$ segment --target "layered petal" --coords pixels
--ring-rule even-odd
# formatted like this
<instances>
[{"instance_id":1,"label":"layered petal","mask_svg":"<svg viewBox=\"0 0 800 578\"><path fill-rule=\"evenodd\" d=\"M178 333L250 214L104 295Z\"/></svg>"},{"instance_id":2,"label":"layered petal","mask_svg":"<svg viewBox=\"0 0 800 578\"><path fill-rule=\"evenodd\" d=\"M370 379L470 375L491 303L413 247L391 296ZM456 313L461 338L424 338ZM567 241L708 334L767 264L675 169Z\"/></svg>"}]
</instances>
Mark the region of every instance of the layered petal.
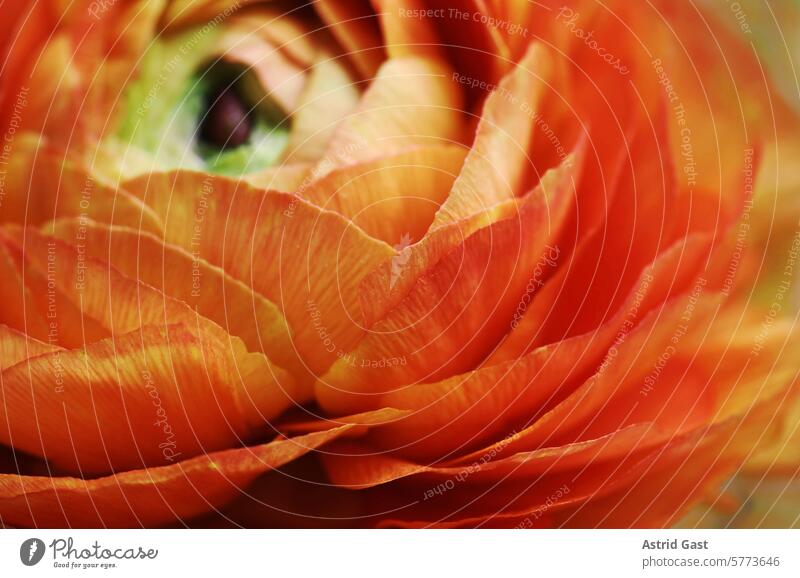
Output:
<instances>
[{"instance_id":1,"label":"layered petal","mask_svg":"<svg viewBox=\"0 0 800 578\"><path fill-rule=\"evenodd\" d=\"M430 381L465 371L478 364L508 329L512 316L538 263L547 253L547 245L559 232L571 205L573 186L568 172L559 172L552 180L534 190L521 205L517 215L480 230L447 254L420 276L407 296L381 320L370 328L370 332L352 352L342 359L318 382L317 397L328 412L343 413L374 408L375 397L405 385Z\"/></svg>"},{"instance_id":2,"label":"layered petal","mask_svg":"<svg viewBox=\"0 0 800 578\"><path fill-rule=\"evenodd\" d=\"M360 75L364 78L370 79L375 75L385 55L376 20L367 0L357 0L353 2L343 3L327 0L320 0L313 5L323 21L342 46L348 57L352 60Z\"/></svg>"},{"instance_id":3,"label":"layered petal","mask_svg":"<svg viewBox=\"0 0 800 578\"><path fill-rule=\"evenodd\" d=\"M124 189L112 187L96 177L78 161L65 155L63 150L43 142L33 135L27 134L17 137L14 153L6 170L4 186L14 194L5 195L0 210L0 223L12 223L37 226L57 218L68 217L83 217L109 224L123 225L161 235L162 224L154 212Z\"/></svg>"},{"instance_id":4,"label":"layered petal","mask_svg":"<svg viewBox=\"0 0 800 578\"><path fill-rule=\"evenodd\" d=\"M281 439L262 445L210 453L169 465L143 470L128 471L105 477L90 479L59 477L35 477L0 473L0 520L3 524L34 527L90 527L150 527L182 521L220 507L245 491L246 486L262 473L281 466L352 430L357 426L342 426L290 439Z\"/></svg>"},{"instance_id":5,"label":"layered petal","mask_svg":"<svg viewBox=\"0 0 800 578\"><path fill-rule=\"evenodd\" d=\"M364 332L358 307L357 286L372 269L394 256L391 247L366 235L351 222L331 212L322 210L295 196L269 191L257 190L243 183L221 177L180 171L148 176L129 182L126 186L152 207L164 222L166 240L217 266L276 305L288 322L295 348L311 373L318 375L359 340Z\"/></svg>"},{"instance_id":6,"label":"layered petal","mask_svg":"<svg viewBox=\"0 0 800 578\"><path fill-rule=\"evenodd\" d=\"M447 200L438 213L431 228L436 228L487 210L498 202L522 195L530 188L532 162L528 154L530 143L537 121L541 99L546 88L550 63L548 54L539 44L532 44L526 55L504 79L486 100L474 141L462 171L459 175ZM453 80L462 84L463 80L457 75L453 75Z\"/></svg>"},{"instance_id":7,"label":"layered petal","mask_svg":"<svg viewBox=\"0 0 800 578\"><path fill-rule=\"evenodd\" d=\"M445 201L464 161L465 149L457 146L421 146L400 153L385 155L374 161L361 162L335 170L302 190L302 196L317 205L348 217L367 233L392 245L403 245L400 250L421 239L431 224L437 211Z\"/></svg>"},{"instance_id":8,"label":"layered petal","mask_svg":"<svg viewBox=\"0 0 800 578\"><path fill-rule=\"evenodd\" d=\"M167 296L186 304L200 315L216 323L232 335L241 339L250 351L260 351L284 368L291 370L296 380L307 380L306 372L293 346L292 337L285 319L275 305L221 269L177 246L166 243L151 234L124 227L111 227L86 220L59 220L44 227L44 231L64 241L79 244L87 257L104 261L129 278L144 283L161 291Z\"/></svg>"},{"instance_id":9,"label":"layered petal","mask_svg":"<svg viewBox=\"0 0 800 578\"><path fill-rule=\"evenodd\" d=\"M220 450L269 431L268 421L291 403L289 376L268 364L265 358L252 355L236 358L227 349L227 344L214 341L212 337L178 324L165 329L149 327L90 345L83 350L57 351L30 358L2 371L4 413L0 430L3 443L41 457L65 471L92 474L171 463L179 456L191 456Z\"/></svg>"}]
</instances>

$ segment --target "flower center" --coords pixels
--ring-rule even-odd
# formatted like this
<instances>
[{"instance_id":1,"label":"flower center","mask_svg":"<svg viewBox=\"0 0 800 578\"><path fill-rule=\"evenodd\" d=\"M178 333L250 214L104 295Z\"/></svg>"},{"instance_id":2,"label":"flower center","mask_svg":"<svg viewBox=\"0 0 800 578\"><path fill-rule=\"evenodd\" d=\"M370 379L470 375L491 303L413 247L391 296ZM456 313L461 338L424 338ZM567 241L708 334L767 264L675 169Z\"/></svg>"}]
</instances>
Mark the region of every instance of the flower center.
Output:
<instances>
[{"instance_id":1,"label":"flower center","mask_svg":"<svg viewBox=\"0 0 800 578\"><path fill-rule=\"evenodd\" d=\"M225 87L220 90L212 92L208 100L207 109L202 121L200 129L200 139L205 144L224 150L241 146L247 142L252 132L253 124L246 104L231 87Z\"/></svg>"}]
</instances>

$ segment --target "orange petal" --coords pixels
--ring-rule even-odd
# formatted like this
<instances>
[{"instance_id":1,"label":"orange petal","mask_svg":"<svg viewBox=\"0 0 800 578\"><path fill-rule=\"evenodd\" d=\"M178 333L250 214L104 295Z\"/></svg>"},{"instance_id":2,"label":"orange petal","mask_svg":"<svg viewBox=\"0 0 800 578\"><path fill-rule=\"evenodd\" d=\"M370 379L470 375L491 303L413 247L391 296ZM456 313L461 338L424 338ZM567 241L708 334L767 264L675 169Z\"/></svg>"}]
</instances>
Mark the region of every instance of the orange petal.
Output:
<instances>
[{"instance_id":1,"label":"orange petal","mask_svg":"<svg viewBox=\"0 0 800 578\"><path fill-rule=\"evenodd\" d=\"M535 334L526 333L531 346L538 346L592 330L616 313L643 269L664 251L689 232L678 223L668 218L675 199L675 182L666 142L665 112L663 108L654 127L641 125L630 147L629 156L605 221L599 222L594 229L580 237L574 254L545 285L525 312L522 323Z\"/></svg>"},{"instance_id":2,"label":"orange petal","mask_svg":"<svg viewBox=\"0 0 800 578\"><path fill-rule=\"evenodd\" d=\"M216 323L232 335L241 338L249 351L262 352L282 367L291 371L294 377L301 379L307 374L295 351L286 321L275 305L217 267L179 247L169 244L150 234L123 227L112 227L83 220L62 220L45 227L46 232L66 242L79 244L87 257L107 262L130 279L142 282L161 291L166 295L186 304L202 316Z\"/></svg>"},{"instance_id":3,"label":"orange petal","mask_svg":"<svg viewBox=\"0 0 800 578\"><path fill-rule=\"evenodd\" d=\"M448 199L437 215L432 227L433 229L483 211L499 202L523 194L530 185L530 171L533 163L528 154L530 141L536 122L539 103L546 85L550 61L548 54L541 45L533 44L522 61L507 75L486 101L474 143L463 168Z\"/></svg>"},{"instance_id":4,"label":"orange petal","mask_svg":"<svg viewBox=\"0 0 800 578\"><path fill-rule=\"evenodd\" d=\"M425 482L435 486L441 481L451 480L462 482L468 479L471 483L496 482L512 478L531 478L535 476L558 473L618 457L625 457L636 451L641 451L663 443L664 439L651 424L639 424L594 440L507 455L502 445L464 459L453 465L439 465L410 461L355 442L343 442L332 445L321 458L334 484L354 489L363 489L387 483L408 476L425 474Z\"/></svg>"},{"instance_id":5,"label":"orange petal","mask_svg":"<svg viewBox=\"0 0 800 578\"><path fill-rule=\"evenodd\" d=\"M466 527L489 526L512 527L529 515L535 526L547 526L550 512L572 507L579 507L621 488L628 486L636 479L636 475L653 463L659 449L644 454L634 454L619 462L585 464L577 468L548 475L535 475L525 480L513 479L490 484L472 484L469 477L464 479L448 478L450 483L423 476L418 479L412 478L395 484L403 488L402 495L409 504L393 516L385 516L380 522L380 526L421 527ZM397 487L376 488L386 495L390 488L397 493L402 492Z\"/></svg>"},{"instance_id":6,"label":"orange petal","mask_svg":"<svg viewBox=\"0 0 800 578\"><path fill-rule=\"evenodd\" d=\"M294 433L298 434L324 430L338 425L369 425L373 427L390 423L410 413L408 411L391 408L383 408L381 409L333 419L317 416L310 420L303 420L295 418L291 418L278 424L277 429L283 434ZM312 410L303 409L299 412L303 416L310 413L314 414Z\"/></svg>"},{"instance_id":7,"label":"orange petal","mask_svg":"<svg viewBox=\"0 0 800 578\"><path fill-rule=\"evenodd\" d=\"M3 81L0 85L0 128L5 135L15 111L19 112L22 96L27 104L27 97L30 92L28 86L32 56L39 53L49 37L53 34L59 19L52 6L43 1L31 4L15 3L6 7L5 14L7 31L0 39L0 54L4 60L3 73Z\"/></svg>"},{"instance_id":8,"label":"orange petal","mask_svg":"<svg viewBox=\"0 0 800 578\"><path fill-rule=\"evenodd\" d=\"M126 185L153 207L166 224L166 240L185 249L222 268L229 274L276 304L288 321L297 350L312 372L318 375L326 370L337 357L350 350L362 335L357 288L362 279L379 264L390 259L394 252L384 243L369 237L349 221L333 213L320 210L297 197L270 191L259 191L243 183L221 177L181 171L139 178Z\"/></svg>"},{"instance_id":9,"label":"orange petal","mask_svg":"<svg viewBox=\"0 0 800 578\"><path fill-rule=\"evenodd\" d=\"M579 528L636 528L671 527L681 519L690 506L712 489L720 486L737 470L762 430L764 421L772 411L767 402L757 408L753 405L751 413L738 419L731 419L710 428L701 439L676 438L676 443L659 453L648 467L640 469L636 478L600 499L590 501L576 508L566 508L555 513L550 522L553 526Z\"/></svg>"},{"instance_id":10,"label":"orange petal","mask_svg":"<svg viewBox=\"0 0 800 578\"><path fill-rule=\"evenodd\" d=\"M751 408L757 411L724 420L709 427L701 427L683 435L671 436L665 444L642 454L638 452L629 454L620 462L591 462L560 473L534 476L523 482L506 480L491 485L473 484L470 477L450 478L449 484L438 479L420 479L413 485L403 484L403 490L389 485L382 495L401 494L407 502L411 496L417 500L400 510L401 516L382 520L381 525L408 527L574 527L667 527L678 519L691 501L725 479L743 460L766 415L772 411L773 399L766 398Z\"/></svg>"},{"instance_id":11,"label":"orange petal","mask_svg":"<svg viewBox=\"0 0 800 578\"><path fill-rule=\"evenodd\" d=\"M643 314L675 295L688 289L705 264L713 241L707 234L695 234L680 240L664 252L639 274L638 279L628 291L624 303L614 310L613 315L619 319L621 313L628 317L626 325L629 330ZM542 288L532 301L530 306L522 311L510 333L486 361L486 365L513 360L539 347L541 342L556 343L560 340L543 339L543 323L549 322L552 317L558 315L559 311L545 311L545 304L550 303L564 285L566 279L573 268L571 262L563 266Z\"/></svg>"},{"instance_id":12,"label":"orange petal","mask_svg":"<svg viewBox=\"0 0 800 578\"><path fill-rule=\"evenodd\" d=\"M0 223L10 222L19 224L38 225L59 217L78 217L82 215L100 222L122 225L161 234L161 223L151 210L125 190L112 188L95 179L86 169L57 149L43 144L30 135L16 137L14 154L9 163L5 185L14 195L6 195L0 208Z\"/></svg>"},{"instance_id":13,"label":"orange petal","mask_svg":"<svg viewBox=\"0 0 800 578\"><path fill-rule=\"evenodd\" d=\"M317 384L317 396L322 406L333 414L372 409L378 395L400 386L439 379L468 370L478 364L508 330L512 317L538 262L547 253L546 244L556 236L571 205L573 190L569 172L562 172L547 186L538 187L520 207L518 215L478 231L423 275L406 298L371 330L357 348L338 362Z\"/></svg>"},{"instance_id":14,"label":"orange petal","mask_svg":"<svg viewBox=\"0 0 800 578\"><path fill-rule=\"evenodd\" d=\"M328 56L329 38L315 28L317 24L312 20L300 17L296 11L289 11L283 10L278 6L272 6L268 3L261 3L257 10L239 11L231 22L231 27L240 30L251 32L284 51L287 57L305 69L312 65L315 60L324 54Z\"/></svg>"},{"instance_id":15,"label":"orange petal","mask_svg":"<svg viewBox=\"0 0 800 578\"><path fill-rule=\"evenodd\" d=\"M720 310L719 296L697 294L693 292L657 314L651 313L647 322L631 332L597 373L534 421L508 444L509 449L526 450L548 444L592 438L639 421L650 421L667 430L678 431L725 419L732 415L744 415L753 403L773 398L788 387L792 371L781 357L780 347L763 347L768 353L759 358L754 349L760 326L750 324L737 332L738 317ZM770 339L778 343L787 338L785 332L778 332Z\"/></svg>"},{"instance_id":16,"label":"orange petal","mask_svg":"<svg viewBox=\"0 0 800 578\"><path fill-rule=\"evenodd\" d=\"M2 371L4 413L0 433L1 442L42 458L58 467L83 474L116 471L170 463L180 456L192 456L229 447L244 439L269 432L266 422L291 404L291 379L259 355L238 356L230 352L228 343L218 341L209 333L180 324L164 328L147 326L133 332L92 344L82 350L56 351L26 360Z\"/></svg>"},{"instance_id":17,"label":"orange petal","mask_svg":"<svg viewBox=\"0 0 800 578\"><path fill-rule=\"evenodd\" d=\"M440 11L441 19L432 19L439 37L437 43L443 47L449 61L453 63L453 68L467 77L494 84L514 65L503 45L497 43L497 35L492 32L492 27L479 21L480 11L477 0L427 0L424 7ZM485 98L485 91L477 88L468 95L469 103L480 102ZM416 26L416 22L407 25Z\"/></svg>"},{"instance_id":18,"label":"orange petal","mask_svg":"<svg viewBox=\"0 0 800 578\"><path fill-rule=\"evenodd\" d=\"M653 8L663 15L657 27L645 22L650 19L634 10L630 11L629 23L636 32L647 30L655 42L663 46L674 44L676 35L681 39L682 50L674 55L659 54L663 70L685 111L681 117L685 124L674 123L671 144L675 158L683 160L681 168L685 170L696 168L688 162L698 160L694 178L681 178L684 195L708 196L707 202L723 226L738 215L747 191L741 185L741 172L731 169L742 165L746 151L761 142L774 140L774 118L781 105L775 101L774 89L765 78L763 67L750 42L743 42L740 35L722 24L721 19L697 9L660 0ZM643 71L641 85L649 78L651 82L661 78Z\"/></svg>"},{"instance_id":19,"label":"orange petal","mask_svg":"<svg viewBox=\"0 0 800 578\"><path fill-rule=\"evenodd\" d=\"M292 404L300 394L290 376L276 366L272 366L262 354L250 353L238 338L233 337L183 303L169 298L150 286L125 278L114 269L81 255L78 251L56 240L49 240L29 230L24 241L24 252L19 247L20 260L25 259L25 270L33 293L50 320L48 339L49 343L68 343L75 347L116 336L128 334L129 349L135 346L136 330L149 325L157 335L165 335L172 323L190 327L195 342L209 344L208 363L215 362L225 380L217 381L203 371L203 350L187 346L181 361L184 366L194 364L181 383L184 388L200 374L210 380L205 401L217 394L218 387L229 394L247 395L253 398L246 423L240 419L227 434L214 431L214 425L203 435L215 444L226 443L246 429L251 432ZM84 387L77 386L67 392L85 396L91 393L91 375L86 376L81 351L64 353L74 358L72 380ZM95 433L88 441L94 453L84 457L90 461L82 466L90 469L116 467L119 462L136 459L136 455L114 455L110 464L97 454L97 445L102 442ZM153 355L161 364L169 360L170 348L150 347L142 336L141 353L130 352L141 364ZM48 390L59 368L59 363L44 364L38 377ZM38 455L52 448L35 446L38 439L34 428L25 447ZM112 363L115 343L112 339L99 344L100 356L109 355ZM19 392L31 394L31 385L26 383L27 373L21 372L17 378ZM53 409L58 417L63 414L63 407L58 404L58 396L46 395L43 399L58 406ZM85 456L65 455L52 458L72 465ZM104 380L105 387L117 388L128 383L128 377L118 377L118 383ZM70 438L62 430L55 440L58 449L66 451L63 444ZM30 412L17 414L28 415L27 427L36 427ZM23 396L20 401L30 409L33 402ZM134 376L133 385L141 386L142 380ZM151 452L144 459L157 459ZM230 383L241 384L234 390ZM127 449L122 447L118 453L123 454ZM105 418L115 422L114 415Z\"/></svg>"},{"instance_id":20,"label":"orange petal","mask_svg":"<svg viewBox=\"0 0 800 578\"><path fill-rule=\"evenodd\" d=\"M426 6L422 0L373 0L373 4L380 20L383 36L383 42L390 58L413 56L423 56L429 58L444 60L445 54L432 18L417 18L410 26L407 14L421 14L425 12Z\"/></svg>"},{"instance_id":21,"label":"orange petal","mask_svg":"<svg viewBox=\"0 0 800 578\"><path fill-rule=\"evenodd\" d=\"M555 1L550 0L534 3L507 2L503 0L474 0L482 14L504 25L491 28L495 33L494 40L504 47L505 51L513 61L523 52L532 38L543 38L548 34L553 34L552 28L553 10L548 4L558 6Z\"/></svg>"},{"instance_id":22,"label":"orange petal","mask_svg":"<svg viewBox=\"0 0 800 578\"><path fill-rule=\"evenodd\" d=\"M313 164L309 162L299 162L297 163L290 163L266 168L259 171L242 176L242 180L256 187L276 191L288 193L292 193L300 189L307 187L312 180L311 172L313 168ZM131 178L139 175L132 174Z\"/></svg>"},{"instance_id":23,"label":"orange petal","mask_svg":"<svg viewBox=\"0 0 800 578\"><path fill-rule=\"evenodd\" d=\"M242 492L245 487L262 473L279 467L350 431L354 426L344 426L291 439L281 439L262 445L207 454L166 466L122 473L91 480L57 477L32 477L13 474L0 474L0 519L1 523L25 527L150 527L183 520L218 508Z\"/></svg>"},{"instance_id":24,"label":"orange petal","mask_svg":"<svg viewBox=\"0 0 800 578\"><path fill-rule=\"evenodd\" d=\"M486 211L428 233L417 243L399 250L401 261L390 260L379 267L365 278L360 288L360 302L366 325L370 326L384 317L406 297L420 277L435 266L444 256L464 242L464 240L479 230L505 219L515 218L519 210L519 202L515 199L497 205ZM549 182L557 177L552 176ZM401 262L403 267L397 267Z\"/></svg>"},{"instance_id":25,"label":"orange petal","mask_svg":"<svg viewBox=\"0 0 800 578\"><path fill-rule=\"evenodd\" d=\"M421 276L431 270L443 257L463 243L465 239L482 229L487 228L503 220L518 218L519 208L525 200L512 199L497 204L487 210L428 232L420 241L403 250L402 267L398 267L396 260L386 263L377 269L365 279L361 287L361 306L366 323L369 327L384 317L406 297ZM538 188L532 194L559 189L559 183L569 179L575 165L584 159L584 147L579 143L572 155L567 157L561 165L549 171L542 178Z\"/></svg>"},{"instance_id":26,"label":"orange petal","mask_svg":"<svg viewBox=\"0 0 800 578\"><path fill-rule=\"evenodd\" d=\"M0 322L18 331L40 340L45 340L49 338L48 325L45 319L44 312L40 311L31 293L31 289L23 283L20 264L21 256L10 250L0 241L0 278L4 279L0 287Z\"/></svg>"},{"instance_id":27,"label":"orange petal","mask_svg":"<svg viewBox=\"0 0 800 578\"><path fill-rule=\"evenodd\" d=\"M26 359L53 352L59 349L58 347L39 341L4 325L0 325L0 373L4 369L16 364Z\"/></svg>"},{"instance_id":28,"label":"orange petal","mask_svg":"<svg viewBox=\"0 0 800 578\"><path fill-rule=\"evenodd\" d=\"M159 26L161 33L180 28L209 22L217 18L226 18L237 11L257 2L259 0L175 0L171 2L165 3Z\"/></svg>"},{"instance_id":29,"label":"orange petal","mask_svg":"<svg viewBox=\"0 0 800 578\"><path fill-rule=\"evenodd\" d=\"M536 349L522 356L500 363L486 363L475 371L434 383L411 385L385 395L375 402L415 411L411 415L376 431L374 436L382 448L396 448L403 455L425 458L449 456L472 448L481 442L504 436L513 424L523 423L541 414L544 408L565 396L603 364L610 347L623 342L645 313L668 297L668 289L663 280L675 274L683 249L681 244L652 269L643 274L641 287L652 286L652 290L637 289L630 294L627 304L614 319L598 330ZM681 276L687 280L674 286L675 294L680 294L697 272L688 266ZM705 245L698 244L695 250L701 256Z\"/></svg>"},{"instance_id":30,"label":"orange petal","mask_svg":"<svg viewBox=\"0 0 800 578\"><path fill-rule=\"evenodd\" d=\"M302 192L303 197L325 209L332 210L349 218L371 236L396 246L405 240L405 247L421 238L432 222L435 214L445 199L463 163L465 152L461 146L426 146L407 150L397 154L389 154L376 160L353 164L333 171L313 184Z\"/></svg>"},{"instance_id":31,"label":"orange petal","mask_svg":"<svg viewBox=\"0 0 800 578\"><path fill-rule=\"evenodd\" d=\"M26 100L17 129L45 135L52 141L78 148L94 144L104 132L114 128L114 107L118 103L117 92L129 76L144 48L153 38L156 22L161 9L161 2L136 1L116 3L102 7L86 0L68 3L51 1L43 2L42 10L33 10L24 26L23 39L12 51L11 66L12 78L22 80ZM15 90L3 104L3 110L13 111L20 93ZM27 44L31 28L46 31L31 44ZM98 25L102 16L104 25Z\"/></svg>"},{"instance_id":32,"label":"orange petal","mask_svg":"<svg viewBox=\"0 0 800 578\"><path fill-rule=\"evenodd\" d=\"M170 298L150 286L125 277L108 264L85 257L80 246L71 246L59 240L46 237L29 228L24 237L18 229L18 240L13 237L15 230L0 230L0 241L4 242L7 250L14 253L21 271L24 264L26 285L41 314L48 317L48 336L53 336L58 344L67 347L78 347L115 334L128 333L144 325L164 325L178 323L200 327L224 342L231 337L217 325L203 317L184 303ZM240 340L230 338L235 351L245 353L246 349Z\"/></svg>"},{"instance_id":33,"label":"orange petal","mask_svg":"<svg viewBox=\"0 0 800 578\"><path fill-rule=\"evenodd\" d=\"M371 9L367 0L357 0L345 3L328 0L319 0L313 4L320 17L344 49L347 57L352 60L359 73L363 78L370 79L374 76L385 56L380 33L375 16Z\"/></svg>"}]
</instances>

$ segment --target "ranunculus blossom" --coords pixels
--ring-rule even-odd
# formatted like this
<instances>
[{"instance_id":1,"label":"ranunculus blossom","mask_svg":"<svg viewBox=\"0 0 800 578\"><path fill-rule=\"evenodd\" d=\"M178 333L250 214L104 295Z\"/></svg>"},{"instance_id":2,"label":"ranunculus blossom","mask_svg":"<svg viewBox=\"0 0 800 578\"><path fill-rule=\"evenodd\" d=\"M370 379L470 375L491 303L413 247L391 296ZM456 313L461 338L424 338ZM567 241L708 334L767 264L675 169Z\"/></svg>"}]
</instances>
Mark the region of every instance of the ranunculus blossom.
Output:
<instances>
[{"instance_id":1,"label":"ranunculus blossom","mask_svg":"<svg viewBox=\"0 0 800 578\"><path fill-rule=\"evenodd\" d=\"M403 0L289 2L148 0L41 1L4 6L0 104L0 523L11 526L257 526L660 527L676 524L703 505L715 506L724 483L740 472L796 473L797 386L796 281L800 265L795 167L786 151L798 151L796 111L734 12L679 2L526 2Z\"/></svg>"}]
</instances>

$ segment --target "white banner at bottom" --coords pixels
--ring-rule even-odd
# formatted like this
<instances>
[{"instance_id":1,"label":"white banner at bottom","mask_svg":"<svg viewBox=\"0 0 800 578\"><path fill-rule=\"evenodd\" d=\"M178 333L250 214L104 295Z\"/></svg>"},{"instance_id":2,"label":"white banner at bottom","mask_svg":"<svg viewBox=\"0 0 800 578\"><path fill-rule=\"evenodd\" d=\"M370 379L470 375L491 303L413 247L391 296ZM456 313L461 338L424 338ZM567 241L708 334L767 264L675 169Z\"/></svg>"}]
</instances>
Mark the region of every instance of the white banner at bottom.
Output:
<instances>
[{"instance_id":1,"label":"white banner at bottom","mask_svg":"<svg viewBox=\"0 0 800 578\"><path fill-rule=\"evenodd\" d=\"M800 576L800 531L784 530L473 530L4 530L0 530L0 576L105 576L119 578L130 576L232 576L271 576L378 577L475 576L486 577L571 575L584 571L589 576Z\"/></svg>"}]
</instances>

